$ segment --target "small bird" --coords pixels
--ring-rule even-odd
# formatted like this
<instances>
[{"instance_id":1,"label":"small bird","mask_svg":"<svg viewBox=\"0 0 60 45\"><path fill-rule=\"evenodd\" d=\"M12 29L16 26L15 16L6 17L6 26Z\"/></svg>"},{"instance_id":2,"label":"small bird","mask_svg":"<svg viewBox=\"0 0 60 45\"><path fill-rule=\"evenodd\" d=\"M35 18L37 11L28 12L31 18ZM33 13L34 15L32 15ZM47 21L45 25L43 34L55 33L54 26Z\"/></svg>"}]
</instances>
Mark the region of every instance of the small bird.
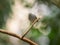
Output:
<instances>
[{"instance_id":1,"label":"small bird","mask_svg":"<svg viewBox=\"0 0 60 45\"><path fill-rule=\"evenodd\" d=\"M30 13L29 13L29 17L28 18L31 23L35 22L33 21L37 19L37 18L34 14Z\"/></svg>"}]
</instances>

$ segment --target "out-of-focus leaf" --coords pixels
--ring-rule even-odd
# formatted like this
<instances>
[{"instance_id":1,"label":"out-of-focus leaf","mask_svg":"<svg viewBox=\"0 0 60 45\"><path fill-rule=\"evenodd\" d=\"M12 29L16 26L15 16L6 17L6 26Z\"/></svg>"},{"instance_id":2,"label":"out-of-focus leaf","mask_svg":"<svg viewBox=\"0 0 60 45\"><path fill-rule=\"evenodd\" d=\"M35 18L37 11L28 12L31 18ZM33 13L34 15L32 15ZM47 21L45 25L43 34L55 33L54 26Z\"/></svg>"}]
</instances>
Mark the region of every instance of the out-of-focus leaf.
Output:
<instances>
[{"instance_id":1,"label":"out-of-focus leaf","mask_svg":"<svg viewBox=\"0 0 60 45\"><path fill-rule=\"evenodd\" d=\"M60 0L51 0L52 3L56 5L56 6L60 8Z\"/></svg>"},{"instance_id":2,"label":"out-of-focus leaf","mask_svg":"<svg viewBox=\"0 0 60 45\"><path fill-rule=\"evenodd\" d=\"M11 12L11 8L9 0L0 0L0 29L1 27L2 29L5 24L6 20L8 17L9 16L9 12Z\"/></svg>"},{"instance_id":3,"label":"out-of-focus leaf","mask_svg":"<svg viewBox=\"0 0 60 45\"><path fill-rule=\"evenodd\" d=\"M39 30L33 27L32 26L31 33L31 38L35 38L34 39L39 37L41 33L40 34Z\"/></svg>"}]
</instances>

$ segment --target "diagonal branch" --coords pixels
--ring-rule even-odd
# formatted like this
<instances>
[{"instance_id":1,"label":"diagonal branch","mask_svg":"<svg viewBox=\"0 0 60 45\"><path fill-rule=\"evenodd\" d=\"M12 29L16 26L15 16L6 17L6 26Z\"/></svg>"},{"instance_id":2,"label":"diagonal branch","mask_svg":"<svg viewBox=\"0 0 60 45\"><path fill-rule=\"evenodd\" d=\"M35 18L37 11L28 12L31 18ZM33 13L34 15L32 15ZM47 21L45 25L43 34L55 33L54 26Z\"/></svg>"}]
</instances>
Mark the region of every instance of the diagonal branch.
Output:
<instances>
[{"instance_id":1,"label":"diagonal branch","mask_svg":"<svg viewBox=\"0 0 60 45\"><path fill-rule=\"evenodd\" d=\"M32 27L40 18L39 18L35 20L32 24L27 30L23 36L15 34L11 32L1 29L0 28L0 33L2 33L15 37L28 43L31 45L39 45L25 37L24 36L29 32Z\"/></svg>"},{"instance_id":2,"label":"diagonal branch","mask_svg":"<svg viewBox=\"0 0 60 45\"><path fill-rule=\"evenodd\" d=\"M0 33L2 33L15 37L24 41L32 45L39 45L37 44L36 43L32 41L27 38L24 37L23 40L21 35L19 35L15 34L5 30L1 29L0 28Z\"/></svg>"},{"instance_id":3,"label":"diagonal branch","mask_svg":"<svg viewBox=\"0 0 60 45\"><path fill-rule=\"evenodd\" d=\"M24 35L28 35L27 34L33 26L40 18L39 18L35 20L32 24L27 30L22 37L22 39L26 36Z\"/></svg>"}]
</instances>

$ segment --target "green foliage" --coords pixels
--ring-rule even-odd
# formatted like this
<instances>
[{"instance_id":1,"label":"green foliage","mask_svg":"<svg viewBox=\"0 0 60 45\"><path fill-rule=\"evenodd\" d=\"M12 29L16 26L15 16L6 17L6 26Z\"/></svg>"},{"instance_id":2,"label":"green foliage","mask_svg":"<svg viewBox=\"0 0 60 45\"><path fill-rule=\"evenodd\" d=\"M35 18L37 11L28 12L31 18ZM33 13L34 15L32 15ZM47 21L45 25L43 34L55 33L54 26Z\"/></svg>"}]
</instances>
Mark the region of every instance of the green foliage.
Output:
<instances>
[{"instance_id":1,"label":"green foliage","mask_svg":"<svg viewBox=\"0 0 60 45\"><path fill-rule=\"evenodd\" d=\"M60 9L58 8L54 5L53 5L50 7L52 11L51 12L50 16L43 17L45 18L43 20L42 18L42 23L47 25L50 26L51 30L50 34L48 35L50 39L50 45L60 45L59 41L60 43ZM44 26L41 28L44 29Z\"/></svg>"},{"instance_id":2,"label":"green foliage","mask_svg":"<svg viewBox=\"0 0 60 45\"><path fill-rule=\"evenodd\" d=\"M4 28L3 27L5 24L7 17L8 19L9 13L10 11L11 13L11 9L9 0L0 0L0 28Z\"/></svg>"},{"instance_id":3,"label":"green foliage","mask_svg":"<svg viewBox=\"0 0 60 45\"><path fill-rule=\"evenodd\" d=\"M39 37L41 33L40 34L39 30L33 27L31 29L31 38L34 38L35 39Z\"/></svg>"},{"instance_id":4,"label":"green foliage","mask_svg":"<svg viewBox=\"0 0 60 45\"><path fill-rule=\"evenodd\" d=\"M9 14L11 11L10 0L0 0L0 28L4 28L5 26L6 21L9 16ZM9 45L9 43L7 35L1 34L0 32L0 45Z\"/></svg>"}]
</instances>

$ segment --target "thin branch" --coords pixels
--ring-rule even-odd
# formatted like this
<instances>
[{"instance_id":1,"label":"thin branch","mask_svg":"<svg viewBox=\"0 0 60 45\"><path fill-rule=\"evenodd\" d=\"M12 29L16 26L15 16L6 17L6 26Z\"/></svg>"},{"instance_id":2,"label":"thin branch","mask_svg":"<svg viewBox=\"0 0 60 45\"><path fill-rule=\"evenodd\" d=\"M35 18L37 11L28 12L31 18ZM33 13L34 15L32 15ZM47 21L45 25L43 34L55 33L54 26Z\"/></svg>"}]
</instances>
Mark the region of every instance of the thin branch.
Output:
<instances>
[{"instance_id":1,"label":"thin branch","mask_svg":"<svg viewBox=\"0 0 60 45\"><path fill-rule=\"evenodd\" d=\"M27 30L22 37L22 38L26 37L24 36L27 35L27 34L33 26L40 18L39 18L35 20L32 24Z\"/></svg>"},{"instance_id":2,"label":"thin branch","mask_svg":"<svg viewBox=\"0 0 60 45\"><path fill-rule=\"evenodd\" d=\"M51 0L51 3L55 5L59 8L60 8L60 0L56 1L58 0Z\"/></svg>"},{"instance_id":3,"label":"thin branch","mask_svg":"<svg viewBox=\"0 0 60 45\"><path fill-rule=\"evenodd\" d=\"M22 36L20 35L15 34L6 30L0 29L0 33L2 33L15 37L28 43L32 45L39 45L34 42L25 37L22 39Z\"/></svg>"}]
</instances>

